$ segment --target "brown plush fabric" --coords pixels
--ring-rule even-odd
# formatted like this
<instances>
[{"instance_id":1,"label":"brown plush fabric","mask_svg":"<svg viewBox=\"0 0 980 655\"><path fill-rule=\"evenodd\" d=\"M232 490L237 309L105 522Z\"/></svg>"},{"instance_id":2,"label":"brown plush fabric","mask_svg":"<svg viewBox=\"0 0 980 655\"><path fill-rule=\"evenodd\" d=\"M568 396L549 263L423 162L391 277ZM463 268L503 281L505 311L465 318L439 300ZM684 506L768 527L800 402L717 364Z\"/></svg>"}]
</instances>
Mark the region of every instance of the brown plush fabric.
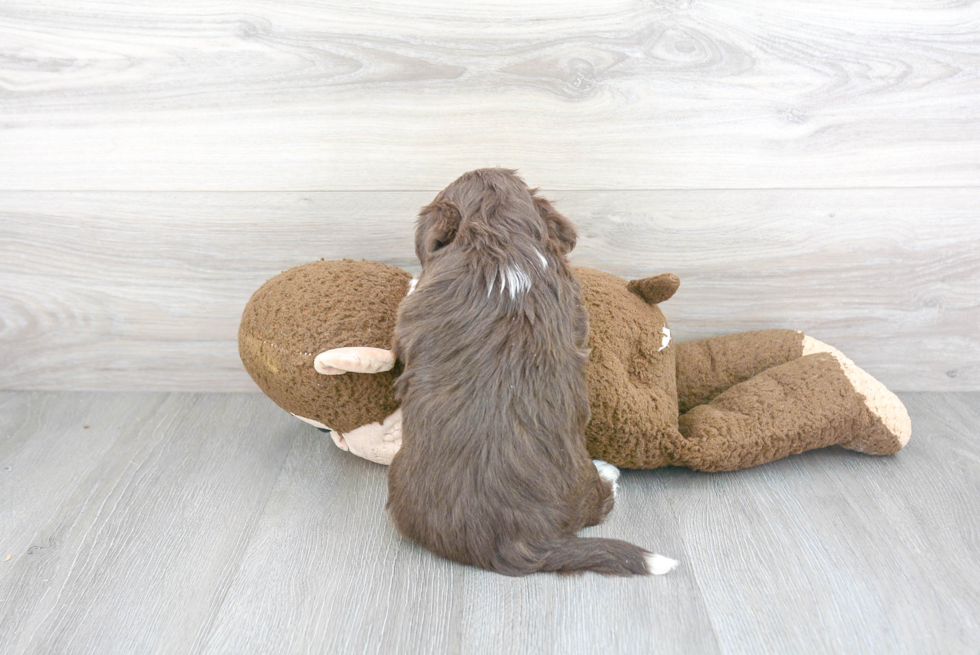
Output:
<instances>
[{"instance_id":1,"label":"brown plush fabric","mask_svg":"<svg viewBox=\"0 0 980 655\"><path fill-rule=\"evenodd\" d=\"M587 445L592 456L625 468L653 468L667 464L661 445L666 434L675 430L678 414L673 343L661 351L663 328L668 324L659 307L647 303L627 289L627 282L620 277L591 269L572 267L582 286L584 300L589 312L590 332L589 386L592 418L586 429Z\"/></svg>"},{"instance_id":2,"label":"brown plush fabric","mask_svg":"<svg viewBox=\"0 0 980 655\"><path fill-rule=\"evenodd\" d=\"M731 387L773 367L799 358L803 351L803 334L793 330L760 330L680 343L677 347L677 386L679 412L684 413L695 407L709 402L719 394Z\"/></svg>"},{"instance_id":3,"label":"brown plush fabric","mask_svg":"<svg viewBox=\"0 0 980 655\"><path fill-rule=\"evenodd\" d=\"M239 333L240 356L253 379L272 400L291 413L316 420L343 433L365 424L381 421L398 407L393 390L393 382L402 369L399 364L390 372L370 375L353 373L326 376L315 373L313 358L324 350L348 346L391 347L398 305L407 292L411 275L398 268L374 262L343 260L313 262L290 269L266 282L251 298L244 311Z\"/></svg>"},{"instance_id":4,"label":"brown plush fabric","mask_svg":"<svg viewBox=\"0 0 980 655\"><path fill-rule=\"evenodd\" d=\"M822 353L803 356L803 334L790 330L766 330L670 345L661 351L666 320L659 308L643 299L657 299L671 290L671 275L658 276L631 284L622 278L590 269L572 267L580 282L590 321L588 380L592 418L585 431L590 454L622 468L651 468L672 464L707 470L728 470L756 465L805 450L834 444L872 454L893 454L903 445L869 410L832 355ZM267 282L251 299L243 316L239 337L242 362L262 390L287 411L319 421L342 432L382 420L397 409L392 386L402 366L388 373L322 376L313 371L313 357L326 349L348 346L391 347L397 309L407 291L410 275L398 268L371 262L316 262L292 269Z\"/></svg>"},{"instance_id":5,"label":"brown plush fabric","mask_svg":"<svg viewBox=\"0 0 980 655\"><path fill-rule=\"evenodd\" d=\"M708 404L698 406L679 418L680 436L669 447L672 464L705 471L727 471L753 466L809 450L849 442L867 444L882 454L898 451L896 439L868 409L844 374L838 361L830 354L822 353L803 357L767 370L723 392Z\"/></svg>"}]
</instances>

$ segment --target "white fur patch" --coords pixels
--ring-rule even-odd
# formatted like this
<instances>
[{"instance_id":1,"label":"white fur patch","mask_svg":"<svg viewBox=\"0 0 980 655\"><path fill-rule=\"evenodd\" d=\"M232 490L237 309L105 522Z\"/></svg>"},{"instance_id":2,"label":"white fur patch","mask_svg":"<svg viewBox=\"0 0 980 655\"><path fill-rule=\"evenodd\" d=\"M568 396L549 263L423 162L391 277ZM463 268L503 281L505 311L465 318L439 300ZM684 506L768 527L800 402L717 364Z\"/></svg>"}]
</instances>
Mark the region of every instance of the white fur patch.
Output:
<instances>
[{"instance_id":1,"label":"white fur patch","mask_svg":"<svg viewBox=\"0 0 980 655\"><path fill-rule=\"evenodd\" d=\"M502 282L501 291L502 295L509 286L509 292L512 299L515 299L518 294L526 292L530 288L531 280L518 266L511 267L505 267L502 272Z\"/></svg>"},{"instance_id":2,"label":"white fur patch","mask_svg":"<svg viewBox=\"0 0 980 655\"><path fill-rule=\"evenodd\" d=\"M662 344L658 351L658 352L663 350L667 348L670 342L671 338L671 333L670 329L664 325L662 335Z\"/></svg>"},{"instance_id":3,"label":"white fur patch","mask_svg":"<svg viewBox=\"0 0 980 655\"><path fill-rule=\"evenodd\" d=\"M604 461L596 459L592 459L593 463L597 470L601 478L612 485L613 495L616 496L618 492L618 484L617 482L620 476L620 470L615 466Z\"/></svg>"},{"instance_id":4,"label":"white fur patch","mask_svg":"<svg viewBox=\"0 0 980 655\"><path fill-rule=\"evenodd\" d=\"M543 268L547 270L548 264L547 260L545 257L541 252L536 249L535 250L535 251L541 262Z\"/></svg>"},{"instance_id":5,"label":"white fur patch","mask_svg":"<svg viewBox=\"0 0 980 655\"><path fill-rule=\"evenodd\" d=\"M652 553L645 556L648 570L653 575L663 575L674 569L679 563L678 561L659 554Z\"/></svg>"},{"instance_id":6,"label":"white fur patch","mask_svg":"<svg viewBox=\"0 0 980 655\"><path fill-rule=\"evenodd\" d=\"M418 278L412 278L410 282L408 291L406 295L410 295L411 293L415 291L416 288L419 281Z\"/></svg>"}]
</instances>

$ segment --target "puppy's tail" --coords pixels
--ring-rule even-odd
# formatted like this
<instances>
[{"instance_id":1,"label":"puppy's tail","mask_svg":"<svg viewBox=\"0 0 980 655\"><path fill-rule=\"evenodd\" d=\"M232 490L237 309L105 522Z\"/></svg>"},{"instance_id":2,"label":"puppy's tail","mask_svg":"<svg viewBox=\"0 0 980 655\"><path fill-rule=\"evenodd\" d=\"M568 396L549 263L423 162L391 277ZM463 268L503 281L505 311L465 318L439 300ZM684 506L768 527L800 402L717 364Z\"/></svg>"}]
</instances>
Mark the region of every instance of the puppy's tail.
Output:
<instances>
[{"instance_id":1,"label":"puppy's tail","mask_svg":"<svg viewBox=\"0 0 980 655\"><path fill-rule=\"evenodd\" d=\"M568 539L553 543L541 562L540 571L572 572L589 571L603 574L624 576L637 575L664 575L677 566L677 561L658 554L651 553L628 542L613 539L572 537Z\"/></svg>"}]
</instances>

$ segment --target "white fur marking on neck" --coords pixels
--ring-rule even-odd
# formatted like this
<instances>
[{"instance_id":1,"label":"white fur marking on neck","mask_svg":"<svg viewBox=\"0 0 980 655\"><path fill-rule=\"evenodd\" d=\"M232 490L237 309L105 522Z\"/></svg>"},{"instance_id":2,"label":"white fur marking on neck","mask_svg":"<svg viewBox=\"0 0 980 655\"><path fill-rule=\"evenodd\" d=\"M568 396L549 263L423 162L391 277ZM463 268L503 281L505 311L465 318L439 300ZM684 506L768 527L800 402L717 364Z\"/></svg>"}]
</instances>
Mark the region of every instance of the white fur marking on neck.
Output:
<instances>
[{"instance_id":1,"label":"white fur marking on neck","mask_svg":"<svg viewBox=\"0 0 980 655\"><path fill-rule=\"evenodd\" d=\"M512 299L515 299L518 293L522 293L528 290L531 284L530 279L519 267L515 266L512 268L504 268L502 275L502 285L501 292L503 295L508 283L510 287L510 295Z\"/></svg>"},{"instance_id":2,"label":"white fur marking on neck","mask_svg":"<svg viewBox=\"0 0 980 655\"><path fill-rule=\"evenodd\" d=\"M495 285L497 273L496 269L495 271L494 269L493 276L488 286L488 292L487 296L489 297L491 294Z\"/></svg>"},{"instance_id":3,"label":"white fur marking on neck","mask_svg":"<svg viewBox=\"0 0 980 655\"><path fill-rule=\"evenodd\" d=\"M658 353L668 347L671 339L671 334L670 330L666 325L663 328L662 342L661 346L658 350Z\"/></svg>"},{"instance_id":4,"label":"white fur marking on neck","mask_svg":"<svg viewBox=\"0 0 980 655\"><path fill-rule=\"evenodd\" d=\"M410 282L408 291L406 295L410 295L411 293L415 291L416 288L419 281L418 278L413 277Z\"/></svg>"},{"instance_id":5,"label":"white fur marking on neck","mask_svg":"<svg viewBox=\"0 0 980 655\"><path fill-rule=\"evenodd\" d=\"M544 269L547 269L548 265L547 259L545 257L541 252L536 249L535 250L535 251L539 258L541 262Z\"/></svg>"}]
</instances>

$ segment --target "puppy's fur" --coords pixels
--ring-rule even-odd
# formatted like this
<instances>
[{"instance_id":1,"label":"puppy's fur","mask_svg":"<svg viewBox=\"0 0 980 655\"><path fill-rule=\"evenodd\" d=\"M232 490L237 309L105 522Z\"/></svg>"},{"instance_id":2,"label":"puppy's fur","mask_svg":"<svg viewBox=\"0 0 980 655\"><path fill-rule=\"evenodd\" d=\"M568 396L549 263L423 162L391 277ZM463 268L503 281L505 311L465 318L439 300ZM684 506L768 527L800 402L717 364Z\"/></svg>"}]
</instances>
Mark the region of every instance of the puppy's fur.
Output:
<instances>
[{"instance_id":1,"label":"puppy's fur","mask_svg":"<svg viewBox=\"0 0 980 655\"><path fill-rule=\"evenodd\" d=\"M403 411L403 441L388 470L388 510L400 533L443 557L512 576L541 571L593 571L617 575L648 574L655 562L647 551L621 540L576 538L579 529L601 522L613 507L615 469L601 477L585 448L584 428L590 416L586 374L588 324L580 292L564 257L575 246L574 226L510 170L482 169L462 175L423 209L417 222L416 251L423 268L416 290L401 303L396 330L396 352L406 367L395 386Z\"/></svg>"}]
</instances>

